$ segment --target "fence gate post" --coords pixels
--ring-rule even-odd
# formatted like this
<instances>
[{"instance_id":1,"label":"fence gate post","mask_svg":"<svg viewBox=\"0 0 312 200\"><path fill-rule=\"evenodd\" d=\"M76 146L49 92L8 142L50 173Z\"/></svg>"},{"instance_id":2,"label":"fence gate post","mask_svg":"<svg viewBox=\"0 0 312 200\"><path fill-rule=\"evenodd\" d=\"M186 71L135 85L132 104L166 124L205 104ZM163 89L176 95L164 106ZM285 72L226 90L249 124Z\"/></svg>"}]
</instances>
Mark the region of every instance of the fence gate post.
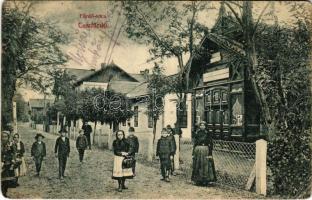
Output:
<instances>
[{"instance_id":1,"label":"fence gate post","mask_svg":"<svg viewBox=\"0 0 312 200\"><path fill-rule=\"evenodd\" d=\"M265 140L261 139L256 141L256 192L259 194L266 195L267 184L266 181L266 165L267 147L267 143Z\"/></svg>"},{"instance_id":2,"label":"fence gate post","mask_svg":"<svg viewBox=\"0 0 312 200\"><path fill-rule=\"evenodd\" d=\"M176 152L174 158L174 169L177 170L179 169L179 162L180 158L179 160L180 154L180 145L179 147L180 143L180 136L176 134L173 136L175 137L176 147Z\"/></svg>"}]
</instances>

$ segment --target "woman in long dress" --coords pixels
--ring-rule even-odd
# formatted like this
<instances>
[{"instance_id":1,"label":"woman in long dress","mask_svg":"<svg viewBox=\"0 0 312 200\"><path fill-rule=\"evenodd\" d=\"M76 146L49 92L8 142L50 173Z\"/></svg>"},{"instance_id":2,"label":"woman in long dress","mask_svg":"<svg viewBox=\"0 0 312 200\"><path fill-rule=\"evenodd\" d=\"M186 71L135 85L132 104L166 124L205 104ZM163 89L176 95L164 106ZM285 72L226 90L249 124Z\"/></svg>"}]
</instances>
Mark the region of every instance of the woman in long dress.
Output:
<instances>
[{"instance_id":1,"label":"woman in long dress","mask_svg":"<svg viewBox=\"0 0 312 200\"><path fill-rule=\"evenodd\" d=\"M128 189L125 185L125 180L128 179L133 178L133 174L132 167L127 168L123 168L123 161L129 154L129 144L125 138L125 134L124 131L120 130L116 132L116 140L113 141L114 158L114 162L112 178L118 181L118 191L122 193L122 189Z\"/></svg>"},{"instance_id":2,"label":"woman in long dress","mask_svg":"<svg viewBox=\"0 0 312 200\"><path fill-rule=\"evenodd\" d=\"M214 182L216 181L216 175L214 163L212 156L213 144L212 140L212 136L206 129L206 122L202 122L198 125L200 126L198 131L196 132L195 137L193 152L193 162L192 181L193 181L198 185L210 185Z\"/></svg>"}]
</instances>

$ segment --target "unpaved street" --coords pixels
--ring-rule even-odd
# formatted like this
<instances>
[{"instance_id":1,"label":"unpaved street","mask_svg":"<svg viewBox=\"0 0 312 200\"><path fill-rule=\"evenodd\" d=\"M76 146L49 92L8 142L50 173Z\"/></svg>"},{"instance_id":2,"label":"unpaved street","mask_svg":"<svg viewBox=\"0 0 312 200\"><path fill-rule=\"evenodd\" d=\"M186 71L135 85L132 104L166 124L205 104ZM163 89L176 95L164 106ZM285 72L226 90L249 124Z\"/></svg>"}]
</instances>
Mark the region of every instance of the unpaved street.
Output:
<instances>
[{"instance_id":1,"label":"unpaved street","mask_svg":"<svg viewBox=\"0 0 312 200\"><path fill-rule=\"evenodd\" d=\"M33 142L36 131L25 125L21 125L18 130L25 145L26 151L26 160L28 164L28 176L20 178L19 184L22 185L17 188L10 188L8 194L9 198L56 198L60 199L65 198L137 198L145 199L150 198L179 198L207 198L211 199L230 198L260 198L256 194L242 191L225 188L221 188L217 186L208 188L195 186L191 184L181 177L177 176L173 177L170 183L160 182L160 173L158 169L144 165L141 163L137 163L137 176L126 183L129 188L121 193L116 190L117 182L111 179L112 159L112 153L109 151L105 151L97 149L93 149L90 151L86 151L85 163L81 164L78 159L78 154L75 148L75 143L71 139L71 152L65 173L65 179L62 183L58 178L58 165L57 158L54 157L54 146L56 135L53 135L44 133L47 150L47 157L43 163L41 177L35 177L35 167L30 155L30 149Z\"/></svg>"}]
</instances>

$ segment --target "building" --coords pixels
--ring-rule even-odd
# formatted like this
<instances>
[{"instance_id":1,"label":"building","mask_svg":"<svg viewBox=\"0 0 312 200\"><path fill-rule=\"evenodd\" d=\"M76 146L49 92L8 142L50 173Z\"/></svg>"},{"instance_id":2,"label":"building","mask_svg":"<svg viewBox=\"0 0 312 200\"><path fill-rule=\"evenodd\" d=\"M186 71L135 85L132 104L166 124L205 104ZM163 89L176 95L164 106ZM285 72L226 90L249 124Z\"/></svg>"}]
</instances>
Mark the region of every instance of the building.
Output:
<instances>
[{"instance_id":1,"label":"building","mask_svg":"<svg viewBox=\"0 0 312 200\"><path fill-rule=\"evenodd\" d=\"M236 30L232 25L231 16L224 15L224 7L221 6L220 15L212 31L206 35L202 42L204 49L204 55L201 59L193 60L191 72L191 76L199 78L197 84L194 88L193 93L194 104L193 105L193 129L196 129L196 125L199 121L203 120L207 122L209 131L213 132L215 138L227 140L253 141L260 137L260 109L248 73L246 65L243 60L241 55L243 55L242 45L236 42L231 42L224 40L221 35L225 35L232 38L238 38L237 41L242 37L241 33Z\"/></svg>"},{"instance_id":2,"label":"building","mask_svg":"<svg viewBox=\"0 0 312 200\"><path fill-rule=\"evenodd\" d=\"M55 102L54 101L53 99L29 99L28 105L31 118L31 120L35 122L37 124L41 124L43 123L45 112L44 114L45 107L46 109Z\"/></svg>"},{"instance_id":3,"label":"building","mask_svg":"<svg viewBox=\"0 0 312 200\"><path fill-rule=\"evenodd\" d=\"M139 74L134 74L128 73L114 63L112 63L108 65L102 64L101 69L92 72L87 74L76 79L74 83L76 90L83 90L89 88L101 88L105 90L109 90L126 95L132 102L132 109L135 113L133 117L126 122L120 123L118 128L127 132L130 125L133 126L138 134L151 134L153 130L153 125L152 118L147 115L147 106L146 102L142 101L148 94L147 86L148 84L147 80L149 72L148 70L141 71ZM157 133L156 138L160 137L160 130L168 125L174 126L176 119L176 107L177 97L173 94L167 94L164 99L164 112L160 117L156 124ZM191 138L191 95L188 96L188 114L185 115L184 126L182 127L183 137ZM105 124L103 125L97 125L97 129L101 129L102 132L110 132L112 127ZM72 70L71 74L83 74L82 70L77 70L69 69ZM81 128L82 124L82 120L81 119L76 122L76 128ZM95 123L89 122L94 128Z\"/></svg>"}]
</instances>

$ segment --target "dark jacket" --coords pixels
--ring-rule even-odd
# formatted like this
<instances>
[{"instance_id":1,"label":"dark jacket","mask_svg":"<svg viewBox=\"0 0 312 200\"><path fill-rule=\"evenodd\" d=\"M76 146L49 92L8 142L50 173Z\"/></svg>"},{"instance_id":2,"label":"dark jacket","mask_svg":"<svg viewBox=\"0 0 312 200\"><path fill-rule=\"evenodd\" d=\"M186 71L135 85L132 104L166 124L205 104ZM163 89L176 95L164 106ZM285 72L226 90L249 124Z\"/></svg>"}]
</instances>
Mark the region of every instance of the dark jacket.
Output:
<instances>
[{"instance_id":1,"label":"dark jacket","mask_svg":"<svg viewBox=\"0 0 312 200\"><path fill-rule=\"evenodd\" d=\"M167 138L166 136L167 140L169 140L171 144L171 148L173 149L175 155L176 149L176 142L174 136L175 135L170 134Z\"/></svg>"},{"instance_id":2,"label":"dark jacket","mask_svg":"<svg viewBox=\"0 0 312 200\"><path fill-rule=\"evenodd\" d=\"M122 156L121 152L129 152L129 148L130 146L127 140L125 139L119 140L117 139L113 141L113 145L114 155L121 156Z\"/></svg>"},{"instance_id":3,"label":"dark jacket","mask_svg":"<svg viewBox=\"0 0 312 200\"><path fill-rule=\"evenodd\" d=\"M129 144L129 154L131 155L135 155L133 154L138 153L139 149L139 143L138 138L134 135L129 135L127 138L127 140Z\"/></svg>"},{"instance_id":4,"label":"dark jacket","mask_svg":"<svg viewBox=\"0 0 312 200\"><path fill-rule=\"evenodd\" d=\"M86 149L88 145L88 143L87 139L85 135L80 135L77 137L76 144L76 148L79 149Z\"/></svg>"},{"instance_id":5,"label":"dark jacket","mask_svg":"<svg viewBox=\"0 0 312 200\"><path fill-rule=\"evenodd\" d=\"M15 153L14 149L12 145L8 143L9 144L1 144L1 160L3 163L1 174L1 181L12 180L14 179L15 175L14 170L17 166L14 165L15 157Z\"/></svg>"},{"instance_id":6,"label":"dark jacket","mask_svg":"<svg viewBox=\"0 0 312 200\"><path fill-rule=\"evenodd\" d=\"M19 141L20 143L20 147L19 151L17 148L17 144L13 142L13 144L12 145L15 150L16 156L16 157L20 158L23 157L23 156L25 152L25 150L23 142Z\"/></svg>"},{"instance_id":7,"label":"dark jacket","mask_svg":"<svg viewBox=\"0 0 312 200\"><path fill-rule=\"evenodd\" d=\"M175 153L175 149L172 142L170 138L168 139L169 135L168 137L164 137L162 136L158 141L157 143L156 156L165 155L163 154L170 155L174 155Z\"/></svg>"},{"instance_id":8,"label":"dark jacket","mask_svg":"<svg viewBox=\"0 0 312 200\"><path fill-rule=\"evenodd\" d=\"M46 147L45 143L41 141L41 144L38 143L37 141L33 143L31 150L31 156L39 158L37 157L45 157L46 155ZM42 148L40 148L40 145L43 145L42 146Z\"/></svg>"},{"instance_id":9,"label":"dark jacket","mask_svg":"<svg viewBox=\"0 0 312 200\"><path fill-rule=\"evenodd\" d=\"M212 155L213 145L212 137L211 133L206 130L198 130L195 135L194 140L194 148L199 145L203 146L207 146L209 149L209 153L210 157Z\"/></svg>"},{"instance_id":10,"label":"dark jacket","mask_svg":"<svg viewBox=\"0 0 312 200\"><path fill-rule=\"evenodd\" d=\"M82 128L84 130L84 134L87 136L89 136L92 131L92 127L88 124L89 125L83 125Z\"/></svg>"},{"instance_id":11,"label":"dark jacket","mask_svg":"<svg viewBox=\"0 0 312 200\"><path fill-rule=\"evenodd\" d=\"M70 150L70 145L69 140L66 136L65 139L65 141L63 141L61 136L56 139L55 149L55 153L58 153L58 156L69 156Z\"/></svg>"}]
</instances>

